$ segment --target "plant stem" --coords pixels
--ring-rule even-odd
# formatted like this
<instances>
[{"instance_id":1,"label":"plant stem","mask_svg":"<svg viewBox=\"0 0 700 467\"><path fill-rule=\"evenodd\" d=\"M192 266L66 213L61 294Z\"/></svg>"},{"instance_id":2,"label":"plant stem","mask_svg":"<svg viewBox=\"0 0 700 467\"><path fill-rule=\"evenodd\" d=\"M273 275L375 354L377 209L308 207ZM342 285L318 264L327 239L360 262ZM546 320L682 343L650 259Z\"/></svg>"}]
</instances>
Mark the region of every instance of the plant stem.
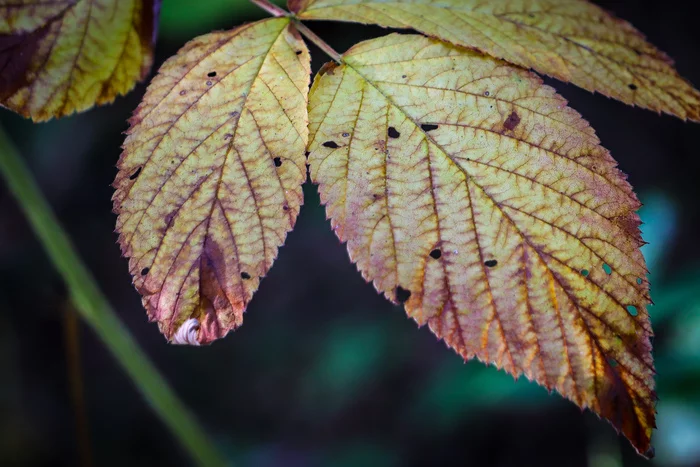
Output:
<instances>
[{"instance_id":1,"label":"plant stem","mask_svg":"<svg viewBox=\"0 0 700 467\"><path fill-rule=\"evenodd\" d=\"M2 128L0 128L0 169L9 187L24 211L31 225L54 265L68 285L72 301L81 315L97 334L122 366L150 406L199 465L206 466L224 466L223 459L213 446L196 420L177 397L114 312L85 265L81 261L67 235L56 219L31 174Z\"/></svg>"},{"instance_id":2,"label":"plant stem","mask_svg":"<svg viewBox=\"0 0 700 467\"><path fill-rule=\"evenodd\" d=\"M285 10L271 3L267 0L249 0L254 4L276 17L289 16L289 13Z\"/></svg>"},{"instance_id":3,"label":"plant stem","mask_svg":"<svg viewBox=\"0 0 700 467\"><path fill-rule=\"evenodd\" d=\"M342 63L342 59L341 55L337 52L329 45L322 39L301 22L295 19L293 21L298 31L318 47L325 53L338 63L340 64Z\"/></svg>"}]
</instances>

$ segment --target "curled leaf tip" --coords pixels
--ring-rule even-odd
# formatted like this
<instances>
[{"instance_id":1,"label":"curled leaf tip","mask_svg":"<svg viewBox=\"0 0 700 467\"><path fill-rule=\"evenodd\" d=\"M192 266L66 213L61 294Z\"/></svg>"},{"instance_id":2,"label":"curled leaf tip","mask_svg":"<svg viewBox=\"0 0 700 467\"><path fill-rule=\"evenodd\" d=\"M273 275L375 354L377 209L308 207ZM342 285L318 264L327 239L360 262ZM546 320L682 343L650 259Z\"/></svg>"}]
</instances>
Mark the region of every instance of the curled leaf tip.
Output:
<instances>
[{"instance_id":1,"label":"curled leaf tip","mask_svg":"<svg viewBox=\"0 0 700 467\"><path fill-rule=\"evenodd\" d=\"M197 337L198 332L200 328L200 322L195 318L191 318L186 320L175 333L172 338L172 344L179 345L184 345L199 346L200 344Z\"/></svg>"}]
</instances>

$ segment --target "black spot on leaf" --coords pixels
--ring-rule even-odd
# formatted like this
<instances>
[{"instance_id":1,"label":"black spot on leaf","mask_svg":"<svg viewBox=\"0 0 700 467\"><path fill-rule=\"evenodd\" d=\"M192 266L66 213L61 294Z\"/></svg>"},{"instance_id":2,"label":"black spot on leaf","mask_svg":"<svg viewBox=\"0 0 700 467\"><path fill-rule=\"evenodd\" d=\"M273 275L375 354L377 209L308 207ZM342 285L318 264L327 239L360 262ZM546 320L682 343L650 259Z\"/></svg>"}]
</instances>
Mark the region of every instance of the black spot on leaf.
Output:
<instances>
[{"instance_id":1,"label":"black spot on leaf","mask_svg":"<svg viewBox=\"0 0 700 467\"><path fill-rule=\"evenodd\" d=\"M142 168L143 167L139 167L129 178L130 180L134 180L140 175Z\"/></svg>"},{"instance_id":2,"label":"black spot on leaf","mask_svg":"<svg viewBox=\"0 0 700 467\"><path fill-rule=\"evenodd\" d=\"M396 299L399 303L405 303L410 297L411 293L410 291L405 289L400 286L397 286L396 289L395 293Z\"/></svg>"},{"instance_id":3,"label":"black spot on leaf","mask_svg":"<svg viewBox=\"0 0 700 467\"><path fill-rule=\"evenodd\" d=\"M141 270L141 275L144 276L148 274L150 270L150 268L146 267Z\"/></svg>"},{"instance_id":4,"label":"black spot on leaf","mask_svg":"<svg viewBox=\"0 0 700 467\"><path fill-rule=\"evenodd\" d=\"M295 52L297 56L298 55L301 55L302 53L303 52L299 50Z\"/></svg>"},{"instance_id":5,"label":"black spot on leaf","mask_svg":"<svg viewBox=\"0 0 700 467\"><path fill-rule=\"evenodd\" d=\"M494 267L498 264L497 260L488 260L484 262L484 265L490 268Z\"/></svg>"},{"instance_id":6,"label":"black spot on leaf","mask_svg":"<svg viewBox=\"0 0 700 467\"><path fill-rule=\"evenodd\" d=\"M628 87L629 89L633 90L633 91L638 89L638 87L634 84L629 84Z\"/></svg>"},{"instance_id":7,"label":"black spot on leaf","mask_svg":"<svg viewBox=\"0 0 700 467\"><path fill-rule=\"evenodd\" d=\"M422 124L421 127L422 130L426 132L432 131L438 129L438 125L432 124Z\"/></svg>"},{"instance_id":8,"label":"black spot on leaf","mask_svg":"<svg viewBox=\"0 0 700 467\"><path fill-rule=\"evenodd\" d=\"M335 149L339 147L339 145L333 141L328 141L323 143L323 146L329 148Z\"/></svg>"},{"instance_id":9,"label":"black spot on leaf","mask_svg":"<svg viewBox=\"0 0 700 467\"><path fill-rule=\"evenodd\" d=\"M440 249L435 249L431 251L430 256L434 259L438 259L440 258L442 254Z\"/></svg>"},{"instance_id":10,"label":"black spot on leaf","mask_svg":"<svg viewBox=\"0 0 700 467\"><path fill-rule=\"evenodd\" d=\"M213 71L209 72L207 76L210 77L214 77L218 74L217 73L216 71Z\"/></svg>"},{"instance_id":11,"label":"black spot on leaf","mask_svg":"<svg viewBox=\"0 0 700 467\"><path fill-rule=\"evenodd\" d=\"M280 167L282 165L282 161L280 157L275 157L273 160L276 167Z\"/></svg>"},{"instance_id":12,"label":"black spot on leaf","mask_svg":"<svg viewBox=\"0 0 700 467\"><path fill-rule=\"evenodd\" d=\"M241 272L241 278L245 280L247 280L251 278L251 276L246 272Z\"/></svg>"},{"instance_id":13,"label":"black spot on leaf","mask_svg":"<svg viewBox=\"0 0 700 467\"><path fill-rule=\"evenodd\" d=\"M388 130L388 136L391 138L398 138L400 137L400 133L393 127L389 127Z\"/></svg>"}]
</instances>

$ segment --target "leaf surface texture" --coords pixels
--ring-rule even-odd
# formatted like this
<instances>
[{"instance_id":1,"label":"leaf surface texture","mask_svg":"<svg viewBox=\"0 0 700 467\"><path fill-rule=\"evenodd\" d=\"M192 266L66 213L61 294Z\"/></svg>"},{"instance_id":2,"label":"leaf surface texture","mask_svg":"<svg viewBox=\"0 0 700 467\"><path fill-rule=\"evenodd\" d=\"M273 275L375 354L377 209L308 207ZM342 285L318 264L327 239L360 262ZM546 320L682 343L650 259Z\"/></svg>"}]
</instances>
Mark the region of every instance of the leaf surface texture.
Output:
<instances>
[{"instance_id":1,"label":"leaf surface texture","mask_svg":"<svg viewBox=\"0 0 700 467\"><path fill-rule=\"evenodd\" d=\"M642 452L648 451L655 415L654 371L649 338L652 333L646 307L650 299L636 211L640 204L623 176L588 124L534 74L492 58L421 36L395 34L356 45L343 56L343 66L327 65L316 78L310 96L310 168L333 227L363 275L392 301L404 303L408 314L421 325L426 324L465 359L477 357L517 376L523 375L608 419Z\"/></svg>"},{"instance_id":2,"label":"leaf surface texture","mask_svg":"<svg viewBox=\"0 0 700 467\"><path fill-rule=\"evenodd\" d=\"M111 103L117 96L128 93L140 79L144 79L150 70L153 59L153 46L160 0L76 0L70 1L0 0L0 104L36 121L42 121L89 109L96 104Z\"/></svg>"},{"instance_id":3,"label":"leaf surface texture","mask_svg":"<svg viewBox=\"0 0 700 467\"><path fill-rule=\"evenodd\" d=\"M358 22L396 28L410 28L455 44L480 50L490 55L577 85L585 89L598 92L626 103L696 121L700 120L700 93L674 71L672 60L645 40L644 36L628 23L616 18L597 6L585 0L514 0L498 1L464 0L294 0L289 3L302 19L319 19Z\"/></svg>"},{"instance_id":4,"label":"leaf surface texture","mask_svg":"<svg viewBox=\"0 0 700 467\"><path fill-rule=\"evenodd\" d=\"M114 202L123 254L130 257L130 269L150 318L156 321L167 338L178 343L178 330L197 319L196 343L209 343L241 325L245 308L276 257L278 249L296 220L302 201L301 185L307 177L304 153L308 138L307 96L310 77L310 59L307 48L285 17L252 23L231 31L211 33L192 40L162 66L131 121L115 184Z\"/></svg>"}]
</instances>

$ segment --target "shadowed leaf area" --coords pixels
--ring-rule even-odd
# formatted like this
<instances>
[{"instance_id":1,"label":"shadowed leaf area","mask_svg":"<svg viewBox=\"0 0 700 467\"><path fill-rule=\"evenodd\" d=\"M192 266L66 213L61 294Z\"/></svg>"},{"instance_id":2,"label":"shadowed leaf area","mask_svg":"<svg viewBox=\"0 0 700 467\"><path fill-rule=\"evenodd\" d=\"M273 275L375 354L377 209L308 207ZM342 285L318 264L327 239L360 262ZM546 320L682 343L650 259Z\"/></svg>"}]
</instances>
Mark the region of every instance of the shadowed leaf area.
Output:
<instances>
[{"instance_id":1,"label":"shadowed leaf area","mask_svg":"<svg viewBox=\"0 0 700 467\"><path fill-rule=\"evenodd\" d=\"M408 314L421 325L426 324L466 359L477 357L517 376L523 375L606 418L629 438L637 450L650 456L650 439L655 417L654 371L649 338L652 332L646 307L650 302L637 213L639 202L616 164L587 123L535 75L492 58L421 36L395 34L358 44L344 55L342 65L327 64L314 82L310 97L310 169L336 234L347 243L350 256L365 277L394 302L404 303Z\"/></svg>"},{"instance_id":2,"label":"shadowed leaf area","mask_svg":"<svg viewBox=\"0 0 700 467\"><path fill-rule=\"evenodd\" d=\"M128 93L137 82L147 76L153 61L153 47L160 0L74 0L70 1L0 0L0 104L38 122L64 116L91 108L96 104L111 103L117 96Z\"/></svg>"},{"instance_id":3,"label":"shadowed leaf area","mask_svg":"<svg viewBox=\"0 0 700 467\"><path fill-rule=\"evenodd\" d=\"M395 28L410 28L455 44L478 49L488 54L576 85L588 90L598 92L626 103L700 122L700 93L677 74L671 59L646 41L643 35L627 22L616 18L599 7L585 0L513 0L488 2L473 0L446 0L438 2L431 0L290 0L290 6L303 19L318 19L357 22Z\"/></svg>"},{"instance_id":4,"label":"shadowed leaf area","mask_svg":"<svg viewBox=\"0 0 700 467\"><path fill-rule=\"evenodd\" d=\"M306 178L305 151L308 133L307 100L310 76L310 59L306 46L286 18L263 20L229 31L211 33L192 40L162 66L132 118L115 182L114 207L119 216L117 224L123 253L130 258L130 269L149 315L169 340L185 344L209 343L241 325L246 306L277 255L277 250L294 224L303 200L301 186Z\"/></svg>"}]
</instances>

